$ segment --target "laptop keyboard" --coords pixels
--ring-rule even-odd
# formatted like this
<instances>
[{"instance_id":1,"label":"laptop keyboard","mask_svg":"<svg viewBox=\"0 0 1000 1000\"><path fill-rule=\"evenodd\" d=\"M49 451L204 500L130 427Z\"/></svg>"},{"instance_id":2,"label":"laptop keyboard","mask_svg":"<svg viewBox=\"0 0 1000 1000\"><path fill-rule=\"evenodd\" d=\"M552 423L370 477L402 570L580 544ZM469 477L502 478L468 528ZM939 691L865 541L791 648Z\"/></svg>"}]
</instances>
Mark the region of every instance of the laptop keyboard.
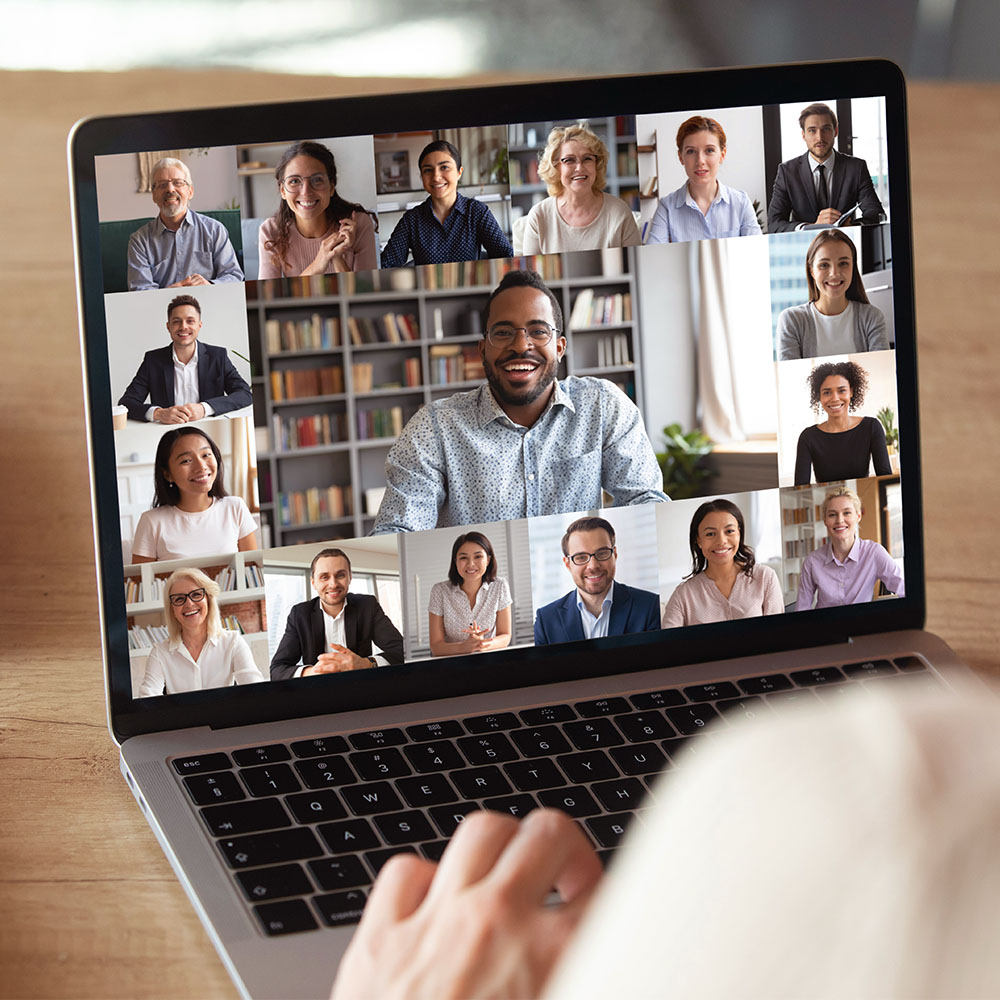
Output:
<instances>
[{"instance_id":1,"label":"laptop keyboard","mask_svg":"<svg viewBox=\"0 0 1000 1000\"><path fill-rule=\"evenodd\" d=\"M916 656L895 658L703 684L456 719L173 758L172 765L238 889L266 935L278 935L358 922L372 881L392 855L412 851L436 862L462 819L476 809L490 809L522 817L538 806L557 808L576 819L606 865L640 809L659 773L686 765L728 716L766 717L780 704L839 698L858 684L938 683Z\"/></svg>"}]
</instances>

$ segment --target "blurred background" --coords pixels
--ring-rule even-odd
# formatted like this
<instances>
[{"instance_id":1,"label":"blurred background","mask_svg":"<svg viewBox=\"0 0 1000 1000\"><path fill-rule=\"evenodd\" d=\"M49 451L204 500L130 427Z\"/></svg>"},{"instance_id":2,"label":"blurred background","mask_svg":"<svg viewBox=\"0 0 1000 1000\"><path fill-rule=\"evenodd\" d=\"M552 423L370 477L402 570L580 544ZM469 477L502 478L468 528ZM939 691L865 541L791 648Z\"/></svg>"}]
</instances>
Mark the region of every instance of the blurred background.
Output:
<instances>
[{"instance_id":1,"label":"blurred background","mask_svg":"<svg viewBox=\"0 0 1000 1000\"><path fill-rule=\"evenodd\" d=\"M573 74L676 70L727 65L865 56L885 56L897 62L912 79L996 80L1000 74L995 42L1000 32L1000 4L993 0L845 0L823 2L784 0L616 0L440 0L431 6L399 0L167 0L0 0L5 30L0 46L0 69L111 70L145 67L235 67L315 75L445 77L490 72Z\"/></svg>"}]
</instances>

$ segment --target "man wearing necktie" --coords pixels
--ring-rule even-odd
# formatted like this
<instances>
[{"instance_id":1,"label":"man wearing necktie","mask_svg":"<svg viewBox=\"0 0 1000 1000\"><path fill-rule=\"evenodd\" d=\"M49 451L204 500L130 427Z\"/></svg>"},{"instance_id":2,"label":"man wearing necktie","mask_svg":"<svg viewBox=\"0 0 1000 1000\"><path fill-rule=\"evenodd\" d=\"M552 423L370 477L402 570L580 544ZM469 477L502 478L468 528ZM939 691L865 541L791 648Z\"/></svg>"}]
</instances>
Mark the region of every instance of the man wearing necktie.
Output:
<instances>
[{"instance_id":1,"label":"man wearing necktie","mask_svg":"<svg viewBox=\"0 0 1000 1000\"><path fill-rule=\"evenodd\" d=\"M874 189L867 165L863 159L834 151L834 143L838 135L837 119L833 110L825 104L811 104L800 113L799 123L808 152L779 165L768 206L768 232L790 231L812 226L835 226L841 216L856 206L861 206L861 224L877 224L883 217L882 206Z\"/></svg>"}]
</instances>

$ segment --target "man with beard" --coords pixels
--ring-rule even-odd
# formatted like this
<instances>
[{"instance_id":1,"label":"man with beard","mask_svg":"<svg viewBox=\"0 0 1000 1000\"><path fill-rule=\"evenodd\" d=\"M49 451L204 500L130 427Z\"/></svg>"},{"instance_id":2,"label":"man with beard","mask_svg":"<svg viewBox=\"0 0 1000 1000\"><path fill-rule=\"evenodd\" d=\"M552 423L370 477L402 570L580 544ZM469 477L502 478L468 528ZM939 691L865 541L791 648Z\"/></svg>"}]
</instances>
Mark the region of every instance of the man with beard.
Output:
<instances>
[{"instance_id":1,"label":"man with beard","mask_svg":"<svg viewBox=\"0 0 1000 1000\"><path fill-rule=\"evenodd\" d=\"M225 226L215 219L188 208L194 193L191 172L185 162L165 156L154 165L151 176L151 195L160 213L130 236L128 250L128 286L130 291L170 287L185 287L243 280L244 276Z\"/></svg>"},{"instance_id":2,"label":"man with beard","mask_svg":"<svg viewBox=\"0 0 1000 1000\"><path fill-rule=\"evenodd\" d=\"M571 522L562 539L563 561L575 584L575 590L537 610L533 636L537 645L660 630L659 596L655 593L627 586L615 579L617 552L614 527L601 517L583 517Z\"/></svg>"},{"instance_id":3,"label":"man with beard","mask_svg":"<svg viewBox=\"0 0 1000 1000\"><path fill-rule=\"evenodd\" d=\"M416 412L386 457L387 486L372 533L410 531L600 508L606 491L617 505L663 501L662 476L636 405L612 382L592 377L557 378L558 366L566 350L562 311L556 298L533 270L508 272L489 298L484 314L484 333L480 348L488 384L433 402Z\"/></svg>"}]
</instances>

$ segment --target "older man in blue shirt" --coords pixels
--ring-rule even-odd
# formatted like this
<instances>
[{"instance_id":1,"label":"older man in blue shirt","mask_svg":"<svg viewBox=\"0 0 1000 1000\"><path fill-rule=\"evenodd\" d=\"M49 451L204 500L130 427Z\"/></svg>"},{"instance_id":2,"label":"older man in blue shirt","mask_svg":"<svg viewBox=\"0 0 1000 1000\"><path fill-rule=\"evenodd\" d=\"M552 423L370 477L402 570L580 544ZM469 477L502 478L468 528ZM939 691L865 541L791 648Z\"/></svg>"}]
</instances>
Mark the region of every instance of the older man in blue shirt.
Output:
<instances>
[{"instance_id":1,"label":"older man in blue shirt","mask_svg":"<svg viewBox=\"0 0 1000 1000\"><path fill-rule=\"evenodd\" d=\"M610 381L591 377L555 378L566 347L559 302L534 271L516 271L506 274L486 307L486 331L480 347L488 384L429 404L410 420L388 454L386 465L387 487L372 531L376 534L500 520L603 507L603 491L618 505L665 501L660 470L636 405Z\"/></svg>"},{"instance_id":2,"label":"older man in blue shirt","mask_svg":"<svg viewBox=\"0 0 1000 1000\"><path fill-rule=\"evenodd\" d=\"M193 183L187 164L173 158L163 158L155 164L152 173L152 198L160 214L130 236L128 251L128 290L141 290L170 287L186 287L220 282L245 280L225 226L215 219L196 213L188 207L193 195Z\"/></svg>"}]
</instances>

